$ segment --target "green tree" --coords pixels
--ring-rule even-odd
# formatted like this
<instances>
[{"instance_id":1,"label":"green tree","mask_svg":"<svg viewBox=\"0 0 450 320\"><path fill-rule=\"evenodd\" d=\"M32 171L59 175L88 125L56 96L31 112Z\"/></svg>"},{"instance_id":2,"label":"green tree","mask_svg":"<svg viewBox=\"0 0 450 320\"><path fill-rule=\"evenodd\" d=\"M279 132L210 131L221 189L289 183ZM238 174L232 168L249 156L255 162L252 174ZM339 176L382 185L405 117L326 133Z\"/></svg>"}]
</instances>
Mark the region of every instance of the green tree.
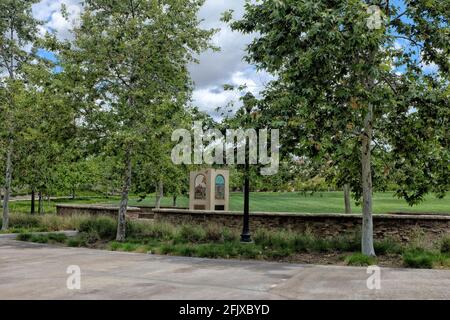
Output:
<instances>
[{"instance_id":1,"label":"green tree","mask_svg":"<svg viewBox=\"0 0 450 320\"><path fill-rule=\"evenodd\" d=\"M117 241L125 240L126 214L131 183L133 165L139 153L153 147L157 143L154 134L158 127L153 127L155 114L164 113L167 120L181 109L189 98L192 86L187 68L188 63L195 61L194 56L209 47L208 43L213 31L200 29L197 13L203 2L199 0L165 0L161 1L139 0L121 1L87 0L80 18L80 26L74 29L75 40L70 44L66 44L61 56L62 66L65 72L87 89L86 93L91 103L89 112L83 118L83 125L96 127L109 153L122 161L122 193L118 220Z\"/></svg>"},{"instance_id":2,"label":"green tree","mask_svg":"<svg viewBox=\"0 0 450 320\"><path fill-rule=\"evenodd\" d=\"M16 151L20 156L16 162L16 171L15 184L21 184L29 186L33 190L38 191L40 201L39 206L42 214L43 193L49 195L52 191L61 186L61 182L66 180L57 176L57 172L62 163L69 162L69 158L73 153L73 140L77 135L75 121L76 111L73 107L65 98L66 93L61 74L53 72L54 64L48 60L36 58L35 63L23 67L23 73L27 80L26 85L26 102L21 110L25 119L21 122L25 125L17 135Z\"/></svg>"},{"instance_id":3,"label":"green tree","mask_svg":"<svg viewBox=\"0 0 450 320\"><path fill-rule=\"evenodd\" d=\"M25 95L25 91L22 74L22 67L30 62L33 58L34 54L23 49L28 45L32 45L35 39L38 23L32 16L31 7L38 0L5 0L0 2L0 73L2 79L1 84L6 99L2 99L1 110L3 123L0 125L2 132L2 139L4 139L5 161L4 169L5 171L4 190L3 213L3 220L2 229L7 230L9 223L9 201L11 189L13 170L13 163L15 156L15 141L17 133L20 129L21 104L24 100Z\"/></svg>"},{"instance_id":4,"label":"green tree","mask_svg":"<svg viewBox=\"0 0 450 320\"><path fill-rule=\"evenodd\" d=\"M232 23L233 29L246 33L257 33L255 39L248 47L248 61L277 76L264 93L265 99L263 109L268 122L274 127L282 126L282 145L299 155L315 157L325 154L331 157L331 161L347 164L354 182L359 177L359 185L352 185L353 191L362 196L363 217L362 238L362 252L367 255L375 255L373 244L372 195L375 171L375 145L386 151L398 145L395 141L401 131L416 132L408 135L411 139L407 146L419 143L424 149L411 148L402 153L440 149L446 145L424 134L428 127L421 127L423 119L415 113L438 122L436 115L448 107L448 96L437 97L432 93L438 85L438 78L448 79L449 64L448 27L449 11L444 2L423 0L406 1L404 10L394 2L350 0L342 1L291 0L279 1L263 0L256 3L246 2L246 11L242 19ZM422 67L423 63L435 63L439 70L433 75L426 75ZM353 161L342 161L342 155L354 149L350 156L358 159L359 167ZM422 195L421 183L407 186L420 191L413 196ZM448 116L438 124L448 125ZM441 137L449 132L440 130ZM225 20L230 20L230 14L225 14ZM378 5L377 10L368 5ZM427 158L418 156L420 162ZM443 160L438 162L443 165L448 166ZM399 47L399 41L407 42ZM381 14L374 14L378 9Z\"/></svg>"}]
</instances>

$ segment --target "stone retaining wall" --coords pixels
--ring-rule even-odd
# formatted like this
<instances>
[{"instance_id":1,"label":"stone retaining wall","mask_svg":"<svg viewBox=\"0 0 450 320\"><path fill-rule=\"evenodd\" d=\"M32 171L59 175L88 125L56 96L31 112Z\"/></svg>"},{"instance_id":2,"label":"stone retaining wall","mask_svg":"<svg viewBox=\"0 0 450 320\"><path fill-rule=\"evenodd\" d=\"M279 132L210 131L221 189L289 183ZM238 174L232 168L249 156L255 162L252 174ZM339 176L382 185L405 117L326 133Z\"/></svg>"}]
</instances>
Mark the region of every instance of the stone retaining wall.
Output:
<instances>
[{"instance_id":1,"label":"stone retaining wall","mask_svg":"<svg viewBox=\"0 0 450 320\"><path fill-rule=\"evenodd\" d=\"M362 219L360 215L334 214L277 213L252 212L250 216L250 227L252 232L259 228L280 229L288 229L301 232L307 231L321 237L334 237L342 235L353 235L361 230ZM445 235L450 235L450 216L434 215L374 215L374 237L378 240L390 238L406 242L420 237L425 241L437 239ZM165 221L177 224L185 222L200 224L216 223L240 231L242 227L242 212L196 211L169 209L154 209L155 221Z\"/></svg>"},{"instance_id":2,"label":"stone retaining wall","mask_svg":"<svg viewBox=\"0 0 450 320\"><path fill-rule=\"evenodd\" d=\"M119 207L113 206L86 205L61 205L57 204L56 207L57 215L68 216L80 214L95 215L106 215L110 216L117 217L119 209ZM141 209L134 207L128 207L128 214L130 218L136 217L141 211Z\"/></svg>"},{"instance_id":3,"label":"stone retaining wall","mask_svg":"<svg viewBox=\"0 0 450 320\"><path fill-rule=\"evenodd\" d=\"M106 215L114 217L117 217L119 209L119 207L115 206L88 205L79 204L57 204L56 207L57 215L66 216L74 215L78 214L99 215ZM134 206L128 208L127 213L127 217L131 219L153 219L154 215L153 211L156 207L148 206ZM164 208L170 208L168 207L161 207ZM181 209L187 209L186 207Z\"/></svg>"}]
</instances>

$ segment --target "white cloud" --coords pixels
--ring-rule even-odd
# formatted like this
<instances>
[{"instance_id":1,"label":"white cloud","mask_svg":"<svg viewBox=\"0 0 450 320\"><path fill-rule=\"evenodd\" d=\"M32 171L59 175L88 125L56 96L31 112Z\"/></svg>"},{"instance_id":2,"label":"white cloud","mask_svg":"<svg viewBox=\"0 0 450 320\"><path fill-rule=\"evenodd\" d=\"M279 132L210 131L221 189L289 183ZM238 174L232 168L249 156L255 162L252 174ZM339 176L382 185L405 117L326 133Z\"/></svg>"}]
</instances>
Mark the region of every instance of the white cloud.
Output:
<instances>
[{"instance_id":1,"label":"white cloud","mask_svg":"<svg viewBox=\"0 0 450 320\"><path fill-rule=\"evenodd\" d=\"M227 84L238 86L246 86L247 89L243 92L231 91L225 91L221 83L217 84L213 84L194 90L193 97L194 105L198 106L201 111L207 112L217 120L221 118L221 113L224 112L226 116L230 114L229 110L233 110L232 114L237 108L241 106L239 99L241 95L248 91L258 96L260 91L263 89L265 84L273 78L265 73L257 72L252 68L247 68L246 70L234 72L228 79ZM234 103L234 107L227 107L230 103ZM218 113L216 110L217 108L222 108Z\"/></svg>"},{"instance_id":2,"label":"white cloud","mask_svg":"<svg viewBox=\"0 0 450 320\"><path fill-rule=\"evenodd\" d=\"M425 73L436 73L439 69L438 65L432 62L430 63L421 63L421 67Z\"/></svg>"},{"instance_id":3,"label":"white cloud","mask_svg":"<svg viewBox=\"0 0 450 320\"><path fill-rule=\"evenodd\" d=\"M224 84L247 85L249 90L256 95L270 79L270 76L264 73L257 73L254 68L247 64L243 59L246 46L253 40L253 35L243 35L238 32L234 32L224 23L220 21L221 14L230 8L234 10L233 18L240 18L244 12L244 6L245 0L207 0L199 13L199 17L203 20L201 24L202 28L220 28L219 32L213 37L213 43L221 48L220 52L207 51L201 54L198 58L201 63L188 66L195 85L195 90L193 94L193 105L217 117L214 109L219 106L223 106L232 100L238 100L238 94L233 92L224 92L222 88ZM71 39L70 30L82 11L81 0L43 0L33 6L33 13L36 18L45 21L45 30L54 30L60 39ZM60 11L63 2L66 6L70 17L69 21L65 20ZM44 28L39 33L45 33Z\"/></svg>"},{"instance_id":4,"label":"white cloud","mask_svg":"<svg viewBox=\"0 0 450 320\"><path fill-rule=\"evenodd\" d=\"M72 35L70 31L77 22L82 9L81 0L44 0L32 6L33 16L40 20L44 21L44 28L39 30L40 34L42 34L46 31L55 32L59 39L71 39ZM69 18L69 22L61 15L61 6L63 3L66 7Z\"/></svg>"}]
</instances>

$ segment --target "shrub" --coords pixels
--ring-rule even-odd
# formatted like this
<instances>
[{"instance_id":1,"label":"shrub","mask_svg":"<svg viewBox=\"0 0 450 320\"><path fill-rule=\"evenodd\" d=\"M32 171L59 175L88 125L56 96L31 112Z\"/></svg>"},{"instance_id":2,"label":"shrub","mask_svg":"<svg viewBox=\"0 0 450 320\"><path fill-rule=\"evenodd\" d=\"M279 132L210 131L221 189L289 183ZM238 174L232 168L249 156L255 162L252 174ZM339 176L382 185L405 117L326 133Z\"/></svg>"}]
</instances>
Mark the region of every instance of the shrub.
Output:
<instances>
[{"instance_id":1,"label":"shrub","mask_svg":"<svg viewBox=\"0 0 450 320\"><path fill-rule=\"evenodd\" d=\"M27 214L12 214L10 215L9 226L11 228L24 228L28 229L33 228L38 228L40 225L40 219L38 216Z\"/></svg>"},{"instance_id":2,"label":"shrub","mask_svg":"<svg viewBox=\"0 0 450 320\"><path fill-rule=\"evenodd\" d=\"M145 223L144 223L140 221L127 221L126 224L126 233L127 237L141 237L145 234L146 228L147 230Z\"/></svg>"},{"instance_id":3,"label":"shrub","mask_svg":"<svg viewBox=\"0 0 450 320\"><path fill-rule=\"evenodd\" d=\"M88 215L73 215L65 217L61 217L62 222L61 223L61 227L65 230L79 230L81 224L86 221L92 219L92 216Z\"/></svg>"},{"instance_id":4,"label":"shrub","mask_svg":"<svg viewBox=\"0 0 450 320\"><path fill-rule=\"evenodd\" d=\"M427 251L421 248L413 248L405 251L403 255L403 262L406 267L417 268L432 268L435 261L439 259L433 252Z\"/></svg>"},{"instance_id":5,"label":"shrub","mask_svg":"<svg viewBox=\"0 0 450 320\"><path fill-rule=\"evenodd\" d=\"M73 230L78 229L81 222L92 219L90 216L84 215L76 215L67 217L59 216L52 214L39 215L21 214L14 213L10 215L10 232L22 232L25 230L36 232L42 231L43 232L66 230ZM1 220L0 222L0 228L1 226Z\"/></svg>"},{"instance_id":6,"label":"shrub","mask_svg":"<svg viewBox=\"0 0 450 320\"><path fill-rule=\"evenodd\" d=\"M127 221L127 238L151 238L155 239L168 240L173 239L176 232L175 228L172 224L156 222L132 221Z\"/></svg>"},{"instance_id":7,"label":"shrub","mask_svg":"<svg viewBox=\"0 0 450 320\"><path fill-rule=\"evenodd\" d=\"M224 240L222 227L216 224L208 224L205 228L205 239L206 241L217 242L223 242Z\"/></svg>"},{"instance_id":8,"label":"shrub","mask_svg":"<svg viewBox=\"0 0 450 320\"><path fill-rule=\"evenodd\" d=\"M235 231L231 229L227 228L223 228L222 233L224 242L234 242L239 240L239 236L238 232Z\"/></svg>"},{"instance_id":9,"label":"shrub","mask_svg":"<svg viewBox=\"0 0 450 320\"><path fill-rule=\"evenodd\" d=\"M254 259L259 257L263 254L262 253L259 247L255 246L255 244L240 244L237 248L238 250L238 254L243 258L250 259Z\"/></svg>"},{"instance_id":10,"label":"shrub","mask_svg":"<svg viewBox=\"0 0 450 320\"><path fill-rule=\"evenodd\" d=\"M276 250L269 250L264 252L264 254L268 257L272 259L279 259L287 257L291 255L292 253L293 252L287 249L278 249Z\"/></svg>"},{"instance_id":11,"label":"shrub","mask_svg":"<svg viewBox=\"0 0 450 320\"><path fill-rule=\"evenodd\" d=\"M20 241L30 241L32 236L32 234L28 233L22 233L18 234L16 239Z\"/></svg>"},{"instance_id":12,"label":"shrub","mask_svg":"<svg viewBox=\"0 0 450 320\"><path fill-rule=\"evenodd\" d=\"M296 235L293 241L294 250L297 252L305 252L309 250L311 246L311 244L314 240L311 236L307 235L299 234L300 235Z\"/></svg>"},{"instance_id":13,"label":"shrub","mask_svg":"<svg viewBox=\"0 0 450 320\"><path fill-rule=\"evenodd\" d=\"M66 241L67 240L67 236L65 234L61 233L52 233L48 234L48 239L55 242L62 243Z\"/></svg>"},{"instance_id":14,"label":"shrub","mask_svg":"<svg viewBox=\"0 0 450 320\"><path fill-rule=\"evenodd\" d=\"M163 255L173 253L175 249L175 245L167 243L165 244L164 244L158 248L157 253L161 254Z\"/></svg>"},{"instance_id":15,"label":"shrub","mask_svg":"<svg viewBox=\"0 0 450 320\"><path fill-rule=\"evenodd\" d=\"M361 253L356 253L349 256L345 259L345 263L348 265L355 266L364 266L375 265L377 262L376 258L374 257L367 256Z\"/></svg>"},{"instance_id":16,"label":"shrub","mask_svg":"<svg viewBox=\"0 0 450 320\"><path fill-rule=\"evenodd\" d=\"M205 244L206 245L201 245L198 247L197 254L199 257L212 258L226 257L227 256L226 249L223 245Z\"/></svg>"},{"instance_id":17,"label":"shrub","mask_svg":"<svg viewBox=\"0 0 450 320\"><path fill-rule=\"evenodd\" d=\"M39 224L42 229L42 230L49 231L58 231L66 229L64 221L65 219L64 217L53 215L42 215L44 216L40 216L40 220Z\"/></svg>"},{"instance_id":18,"label":"shrub","mask_svg":"<svg viewBox=\"0 0 450 320\"><path fill-rule=\"evenodd\" d=\"M442 254L443 253L450 254L450 237L445 237L441 242L441 246L440 250Z\"/></svg>"},{"instance_id":19,"label":"shrub","mask_svg":"<svg viewBox=\"0 0 450 320\"><path fill-rule=\"evenodd\" d=\"M325 239L321 239L313 238L310 243L310 250L316 252L328 252L333 250L332 245L331 247L331 242Z\"/></svg>"},{"instance_id":20,"label":"shrub","mask_svg":"<svg viewBox=\"0 0 450 320\"><path fill-rule=\"evenodd\" d=\"M166 243L162 245L156 250L157 253L162 254L172 254L182 256L188 256L186 257L196 256L198 251L199 245L195 246L191 244L178 244Z\"/></svg>"},{"instance_id":21,"label":"shrub","mask_svg":"<svg viewBox=\"0 0 450 320\"><path fill-rule=\"evenodd\" d=\"M404 249L403 248L401 244L391 239L385 239L383 240L374 242L374 248L376 253L381 255L388 254L398 254L402 253Z\"/></svg>"},{"instance_id":22,"label":"shrub","mask_svg":"<svg viewBox=\"0 0 450 320\"><path fill-rule=\"evenodd\" d=\"M177 234L175 239L177 243L197 243L202 241L206 239L206 235L205 231L202 227L198 226L195 226L187 224L183 224L179 230Z\"/></svg>"},{"instance_id":23,"label":"shrub","mask_svg":"<svg viewBox=\"0 0 450 320\"><path fill-rule=\"evenodd\" d=\"M40 243L48 243L49 241L49 237L46 235L41 235L35 234L31 236L30 240L31 242Z\"/></svg>"},{"instance_id":24,"label":"shrub","mask_svg":"<svg viewBox=\"0 0 450 320\"><path fill-rule=\"evenodd\" d=\"M271 248L275 249L276 248L281 249L294 248L294 242L295 236L292 232L288 231L273 231L262 229L255 231L254 241L256 245L260 245L265 248Z\"/></svg>"},{"instance_id":25,"label":"shrub","mask_svg":"<svg viewBox=\"0 0 450 320\"><path fill-rule=\"evenodd\" d=\"M46 243L50 242L57 243L62 243L66 242L68 238L65 234L61 233L36 234L28 233L21 233L20 235L19 233L16 239L20 241L26 241L40 243Z\"/></svg>"},{"instance_id":26,"label":"shrub","mask_svg":"<svg viewBox=\"0 0 450 320\"><path fill-rule=\"evenodd\" d=\"M98 217L89 219L81 222L79 227L79 231L86 233L91 236L91 240L97 239L110 240L115 238L117 229L117 222L113 219L109 217L104 216L102 217Z\"/></svg>"},{"instance_id":27,"label":"shrub","mask_svg":"<svg viewBox=\"0 0 450 320\"><path fill-rule=\"evenodd\" d=\"M350 236L343 236L335 238L330 240L329 249L338 251L343 252L357 252L361 250L361 241L357 234L352 237Z\"/></svg>"},{"instance_id":28,"label":"shrub","mask_svg":"<svg viewBox=\"0 0 450 320\"><path fill-rule=\"evenodd\" d=\"M72 237L67 239L66 244L67 246L72 247L83 247L87 246L87 243L85 237L81 236L76 236L78 237Z\"/></svg>"},{"instance_id":29,"label":"shrub","mask_svg":"<svg viewBox=\"0 0 450 320\"><path fill-rule=\"evenodd\" d=\"M121 243L116 241L112 241L114 242L109 243L109 250L114 251L120 250L118 249L121 247Z\"/></svg>"},{"instance_id":30,"label":"shrub","mask_svg":"<svg viewBox=\"0 0 450 320\"><path fill-rule=\"evenodd\" d=\"M291 231L273 231L261 229L255 232L254 238L255 244L260 245L264 248L267 248L280 251L285 251L280 254L286 256L290 251L301 252L305 252L310 251L314 252L345 251L360 251L360 241L357 236L351 237L341 237L330 239L317 238L309 233L302 234L298 234Z\"/></svg>"},{"instance_id":31,"label":"shrub","mask_svg":"<svg viewBox=\"0 0 450 320\"><path fill-rule=\"evenodd\" d=\"M190 244L184 244L182 245L177 245L175 246L173 251L172 252L177 255L185 256L189 257L198 255L197 254L197 247L194 246Z\"/></svg>"}]
</instances>

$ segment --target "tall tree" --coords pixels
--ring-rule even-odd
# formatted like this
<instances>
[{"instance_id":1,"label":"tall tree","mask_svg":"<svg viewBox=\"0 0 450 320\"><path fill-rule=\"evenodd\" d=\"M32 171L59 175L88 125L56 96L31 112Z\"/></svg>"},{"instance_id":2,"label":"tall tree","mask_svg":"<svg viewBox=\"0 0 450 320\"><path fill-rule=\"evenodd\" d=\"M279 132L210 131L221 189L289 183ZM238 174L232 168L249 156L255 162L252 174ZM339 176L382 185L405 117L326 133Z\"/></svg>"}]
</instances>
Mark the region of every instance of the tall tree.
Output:
<instances>
[{"instance_id":1,"label":"tall tree","mask_svg":"<svg viewBox=\"0 0 450 320\"><path fill-rule=\"evenodd\" d=\"M359 160L358 172L360 184L352 186L353 191L362 196L363 215L362 232L362 252L367 255L375 255L373 243L372 199L375 151L386 154L401 131L413 132L414 141L428 147L407 149L410 153L441 148L446 138L439 141L424 133L428 127L421 127L419 114L433 121L438 121L437 116L448 104L443 96L438 99L431 99L433 86L425 84L431 79L444 78L448 82L449 61L448 28L449 14L448 7L442 1L426 0L404 1L401 6L396 2L351 0L339 1L317 0L285 0L281 1L264 0L254 3L247 1L243 18L232 23L233 29L246 33L257 33L255 39L248 47L248 61L277 76L264 94L267 114L273 126L282 125L283 146L289 146L300 155L315 156L323 152L329 155L332 161L339 161L343 151L348 148L348 139L359 153L351 155ZM426 74L422 65L436 63L437 69L433 75ZM407 187L414 190L413 197L419 197L424 191L418 183ZM341 148L342 152L325 152L337 147ZM226 21L232 19L228 12L224 17ZM449 134L440 128L441 135ZM440 125L449 124L447 118ZM352 177L356 174L352 165ZM447 165L444 160L438 162ZM429 168L433 171L442 169ZM435 79L433 85L438 86Z\"/></svg>"},{"instance_id":2,"label":"tall tree","mask_svg":"<svg viewBox=\"0 0 450 320\"><path fill-rule=\"evenodd\" d=\"M186 64L195 61L195 55L208 48L208 42L214 31L200 29L197 13L203 2L202 0L164 0L160 1L144 0L115 1L103 0L86 0L80 20L80 25L74 29L74 42L66 44L61 56L62 66L65 72L88 89L85 93L91 101L90 109L84 115L82 125L96 127L109 153L117 157L122 162L122 191L118 221L117 240L121 241L125 239L126 215L134 161L137 154L155 145L154 133L159 128L151 127L156 110L165 113L166 119L181 109L189 98L192 86Z\"/></svg>"},{"instance_id":3,"label":"tall tree","mask_svg":"<svg viewBox=\"0 0 450 320\"><path fill-rule=\"evenodd\" d=\"M63 163L67 163L69 158L74 152L72 147L76 131L75 119L76 113L72 104L67 103L65 87L62 74L53 72L55 64L45 59L37 57L34 63L23 67L23 74L26 79L26 102L21 110L25 116L23 129L17 135L16 153L20 154L20 158L16 162L16 169L17 175L15 179L15 184L24 184L37 191L40 195L49 193L62 184L58 181L57 170ZM43 209L41 195L39 207Z\"/></svg>"},{"instance_id":4,"label":"tall tree","mask_svg":"<svg viewBox=\"0 0 450 320\"><path fill-rule=\"evenodd\" d=\"M7 230L9 223L9 201L11 189L13 169L14 149L14 144L19 125L17 122L16 116L20 113L19 109L18 93L23 85L23 80L21 68L33 58L33 54L24 49L34 42L38 25L38 21L33 18L31 10L31 6L39 0L5 0L0 2L0 74L2 78L1 84L6 90L7 101L2 105L4 138L6 140L5 147L5 165L4 197L3 206L3 223L2 228Z\"/></svg>"}]
</instances>

